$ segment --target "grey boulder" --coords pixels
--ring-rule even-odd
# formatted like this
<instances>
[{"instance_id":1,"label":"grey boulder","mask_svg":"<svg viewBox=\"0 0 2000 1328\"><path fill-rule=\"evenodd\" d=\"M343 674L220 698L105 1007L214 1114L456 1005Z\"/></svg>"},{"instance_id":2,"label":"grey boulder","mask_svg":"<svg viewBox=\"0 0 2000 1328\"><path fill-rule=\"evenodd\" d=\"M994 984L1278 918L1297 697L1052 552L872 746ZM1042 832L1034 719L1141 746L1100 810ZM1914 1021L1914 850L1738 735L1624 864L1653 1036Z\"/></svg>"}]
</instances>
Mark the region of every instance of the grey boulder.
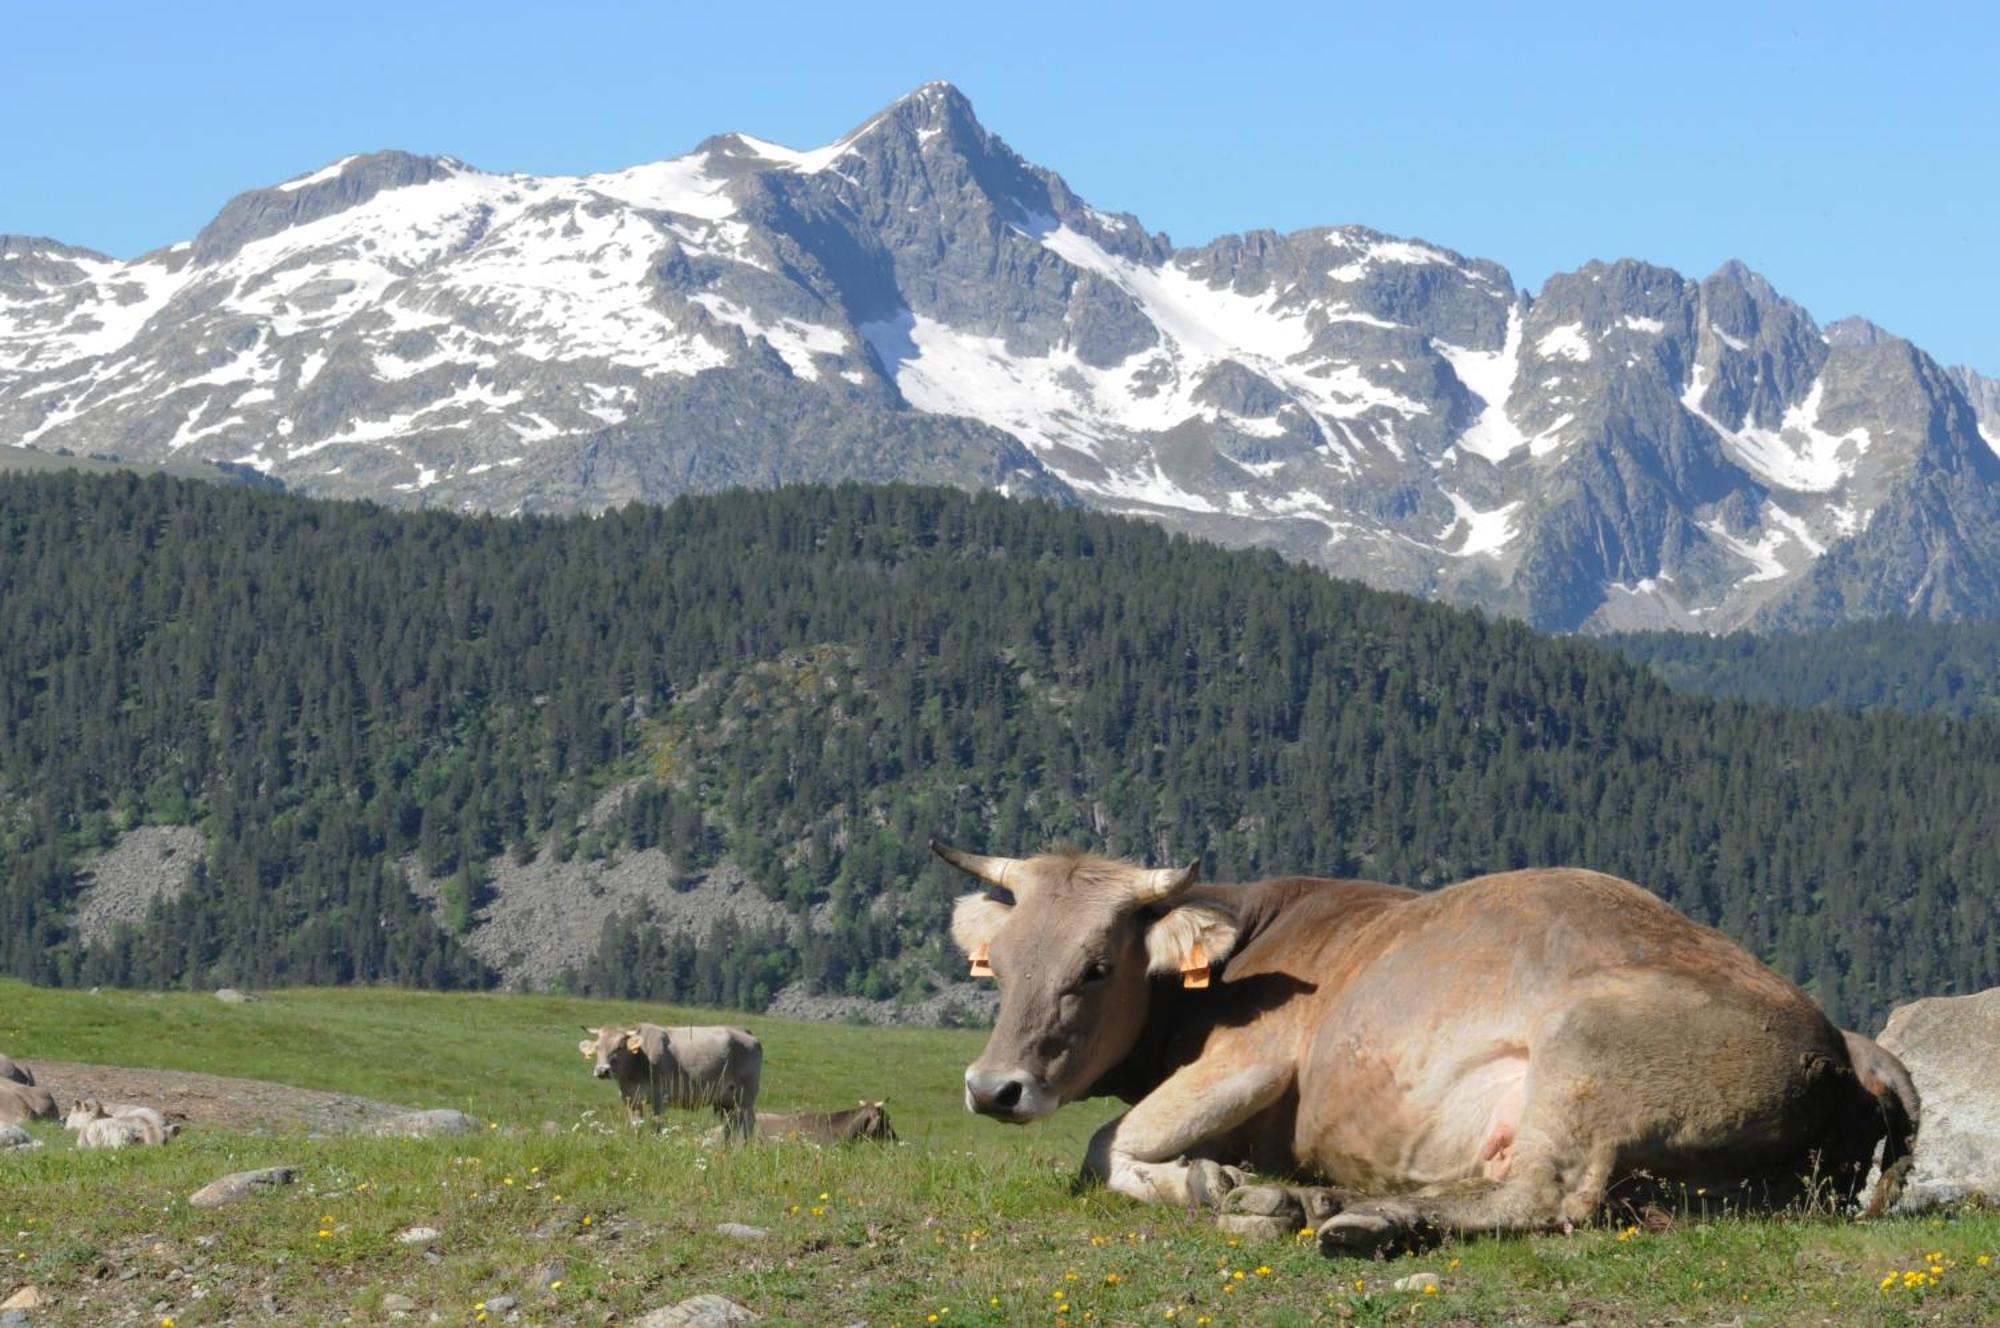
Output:
<instances>
[{"instance_id":1,"label":"grey boulder","mask_svg":"<svg viewBox=\"0 0 2000 1328\"><path fill-rule=\"evenodd\" d=\"M1921 1096L1921 1122L1902 1209L1923 1209L1979 1196L2000 1199L2000 987L1972 995L1921 999L1895 1008L1877 1042L1905 1063Z\"/></svg>"},{"instance_id":2,"label":"grey boulder","mask_svg":"<svg viewBox=\"0 0 2000 1328\"><path fill-rule=\"evenodd\" d=\"M375 1130L378 1135L390 1137L421 1138L470 1134L480 1130L483 1123L463 1112L450 1109L433 1109L406 1112L383 1121Z\"/></svg>"},{"instance_id":3,"label":"grey boulder","mask_svg":"<svg viewBox=\"0 0 2000 1328\"><path fill-rule=\"evenodd\" d=\"M720 1295L707 1294L693 1297L673 1305L652 1311L634 1322L633 1328L732 1328L736 1325L756 1322L758 1316L740 1304Z\"/></svg>"},{"instance_id":4,"label":"grey boulder","mask_svg":"<svg viewBox=\"0 0 2000 1328\"><path fill-rule=\"evenodd\" d=\"M292 1167L280 1166L233 1173L210 1183L189 1197L188 1202L192 1207L207 1209L223 1207L294 1182L296 1173Z\"/></svg>"}]
</instances>

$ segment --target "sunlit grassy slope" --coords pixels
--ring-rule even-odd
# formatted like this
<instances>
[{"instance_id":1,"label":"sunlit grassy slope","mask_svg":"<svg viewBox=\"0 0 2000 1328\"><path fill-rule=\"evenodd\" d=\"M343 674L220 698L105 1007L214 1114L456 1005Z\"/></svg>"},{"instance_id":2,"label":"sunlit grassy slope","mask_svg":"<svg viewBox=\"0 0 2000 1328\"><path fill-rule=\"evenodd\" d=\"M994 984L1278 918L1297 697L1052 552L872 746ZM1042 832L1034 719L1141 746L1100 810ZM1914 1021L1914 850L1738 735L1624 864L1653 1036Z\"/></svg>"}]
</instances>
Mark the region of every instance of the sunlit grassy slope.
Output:
<instances>
[{"instance_id":1,"label":"sunlit grassy slope","mask_svg":"<svg viewBox=\"0 0 2000 1328\"><path fill-rule=\"evenodd\" d=\"M428 1141L240 1137L196 1129L163 1149L114 1154L73 1152L61 1130L38 1126L45 1151L0 1157L0 1298L27 1282L51 1301L33 1323L391 1322L385 1296L406 1295L420 1307L405 1321L618 1323L698 1293L726 1294L772 1321L835 1325L1403 1323L1988 1324L2000 1322L2000 1219L1982 1213L1862 1225L1822 1219L1688 1224L1658 1235L1612 1231L1464 1244L1388 1265L1327 1263L1302 1244L1236 1245L1198 1216L1070 1189L1084 1138L1115 1106L1080 1103L1045 1125L1017 1131L967 1117L959 1103L959 1077L980 1035L744 1020L766 1044L766 1103L777 1110L888 1096L903 1147L704 1149L705 1118L690 1114L663 1136L619 1125L610 1087L590 1081L575 1050L579 1026L642 1016L666 1023L739 1017L561 999L367 991L288 991L233 1008L205 996L53 992L0 983L0 1049L23 1060L85 1060L248 1076L420 1105L463 1107L498 1126L478 1136ZM180 1201L220 1173L278 1162L299 1168L298 1184L231 1208L201 1213ZM1440 1278L1433 1294L1393 1291L1394 1279L1427 1270ZM438 1228L436 1240L407 1246L394 1237L414 1224ZM718 1234L726 1220L766 1229L755 1241Z\"/></svg>"}]
</instances>

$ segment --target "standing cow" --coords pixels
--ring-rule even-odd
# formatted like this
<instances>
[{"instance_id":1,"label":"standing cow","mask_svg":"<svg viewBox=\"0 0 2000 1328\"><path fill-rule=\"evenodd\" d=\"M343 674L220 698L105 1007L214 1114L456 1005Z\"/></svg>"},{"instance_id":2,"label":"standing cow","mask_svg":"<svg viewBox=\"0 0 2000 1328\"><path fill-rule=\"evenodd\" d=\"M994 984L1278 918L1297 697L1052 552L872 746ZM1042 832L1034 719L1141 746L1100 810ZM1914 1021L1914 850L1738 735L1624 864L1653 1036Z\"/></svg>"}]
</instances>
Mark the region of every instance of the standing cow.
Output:
<instances>
[{"instance_id":1,"label":"standing cow","mask_svg":"<svg viewBox=\"0 0 2000 1328\"><path fill-rule=\"evenodd\" d=\"M643 1023L633 1028L584 1028L590 1036L578 1044L584 1058L593 1062L594 1077L616 1079L625 1107L636 1122L646 1104L656 1116L667 1106L686 1108L711 1107L723 1118L726 1134L747 1141L755 1136L755 1100L760 1086L762 1051L760 1040L743 1028L720 1026L682 1026L670 1028Z\"/></svg>"},{"instance_id":2,"label":"standing cow","mask_svg":"<svg viewBox=\"0 0 2000 1328\"><path fill-rule=\"evenodd\" d=\"M1112 1094L1134 1105L1090 1141L1084 1175L1143 1202L1200 1203L1294 1228L1311 1215L1325 1253L1370 1253L1414 1245L1437 1234L1539 1229L1590 1218L1609 1198L1720 1196L1745 1207L1783 1206L1822 1183L1844 1201L1857 1195L1885 1135L1884 1174L1868 1210L1881 1213L1895 1197L1917 1129L1917 1096L1894 1056L1830 1023L1805 994L1726 939L1629 883L1587 870L1536 870L1481 877L1427 895L1378 883L1290 878L1245 885L1196 887L1196 868L1149 870L1093 856L1060 854L1017 860L967 854L933 843L938 854L989 887L958 901L953 934L980 972L998 977L1002 1002L988 1046L964 1077L968 1109L1008 1122L1034 1121L1079 1098ZM1330 1181L1335 1191L1248 1184L1234 1163Z\"/></svg>"}]
</instances>

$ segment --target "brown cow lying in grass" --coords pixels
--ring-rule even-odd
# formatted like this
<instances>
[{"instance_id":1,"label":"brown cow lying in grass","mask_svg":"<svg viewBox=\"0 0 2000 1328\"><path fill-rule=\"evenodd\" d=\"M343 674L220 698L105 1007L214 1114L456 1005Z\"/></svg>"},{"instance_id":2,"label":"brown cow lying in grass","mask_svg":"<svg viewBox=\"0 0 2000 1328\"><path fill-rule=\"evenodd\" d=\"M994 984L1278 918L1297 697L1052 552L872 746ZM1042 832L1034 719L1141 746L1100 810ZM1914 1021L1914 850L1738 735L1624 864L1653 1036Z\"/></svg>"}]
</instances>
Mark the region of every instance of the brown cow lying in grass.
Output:
<instances>
[{"instance_id":1,"label":"brown cow lying in grass","mask_svg":"<svg viewBox=\"0 0 2000 1328\"><path fill-rule=\"evenodd\" d=\"M1207 1205L1236 1215L1238 1229L1295 1230L1310 1216L1325 1253L1377 1253L1452 1233L1534 1230L1586 1221L1609 1204L1659 1203L1777 1210L1821 1195L1846 1204L1860 1194L1879 1143L1885 1170L1866 1211L1880 1213L1896 1198L1915 1142L1919 1101L1900 1062L1869 1040L1837 1029L1803 992L1732 943L1629 882L1582 870L1532 870L1482 877L1427 894L1372 882L1288 878L1243 885L1196 887L1196 868L1149 870L1080 853L994 859L934 845L942 857L989 887L959 900L953 932L975 967L998 977L1001 1005L987 1048L965 1074L967 1108L1012 1123L1041 1119L1071 1100L1113 1094L1134 1105L1091 1140L1084 1176L1145 1202ZM1243 1161L1267 1173L1308 1176L1333 1188L1248 1184Z\"/></svg>"},{"instance_id":2,"label":"brown cow lying in grass","mask_svg":"<svg viewBox=\"0 0 2000 1328\"><path fill-rule=\"evenodd\" d=\"M32 1120L56 1118L57 1113L54 1098L47 1089L13 1080L0 1080L0 1125L23 1125Z\"/></svg>"},{"instance_id":3,"label":"brown cow lying in grass","mask_svg":"<svg viewBox=\"0 0 2000 1328\"><path fill-rule=\"evenodd\" d=\"M896 1143L898 1138L887 1114L885 1100L861 1100L856 1108L832 1112L763 1113L758 1115L756 1125L759 1137L776 1142L807 1142L825 1145L834 1145L864 1141ZM719 1128L708 1136L708 1142L721 1142L722 1132Z\"/></svg>"}]
</instances>

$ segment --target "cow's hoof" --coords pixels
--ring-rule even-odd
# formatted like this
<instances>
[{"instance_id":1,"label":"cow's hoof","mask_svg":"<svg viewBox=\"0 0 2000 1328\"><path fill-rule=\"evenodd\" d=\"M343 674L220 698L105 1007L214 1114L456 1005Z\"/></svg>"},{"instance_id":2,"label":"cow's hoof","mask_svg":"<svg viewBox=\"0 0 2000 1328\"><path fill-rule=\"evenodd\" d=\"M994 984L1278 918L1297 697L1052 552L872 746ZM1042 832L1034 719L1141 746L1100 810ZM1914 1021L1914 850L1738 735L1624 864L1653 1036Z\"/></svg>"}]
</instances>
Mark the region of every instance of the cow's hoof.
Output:
<instances>
[{"instance_id":1,"label":"cow's hoof","mask_svg":"<svg viewBox=\"0 0 2000 1328\"><path fill-rule=\"evenodd\" d=\"M1208 1159L1189 1160L1186 1178L1187 1193L1191 1202L1204 1207L1221 1210L1228 1194L1245 1183L1247 1176L1241 1169L1222 1165Z\"/></svg>"},{"instance_id":2,"label":"cow's hoof","mask_svg":"<svg viewBox=\"0 0 2000 1328\"><path fill-rule=\"evenodd\" d=\"M1439 1236L1436 1227L1411 1208L1398 1204L1373 1204L1342 1211L1323 1222L1318 1229L1317 1242L1321 1253L1329 1257L1359 1257L1380 1258L1429 1248L1437 1243Z\"/></svg>"},{"instance_id":3,"label":"cow's hoof","mask_svg":"<svg viewBox=\"0 0 2000 1328\"><path fill-rule=\"evenodd\" d=\"M1288 1231L1296 1231L1304 1224L1306 1212L1297 1192L1290 1187L1278 1184L1262 1183L1239 1186L1227 1195L1222 1206L1224 1215L1274 1219L1285 1223Z\"/></svg>"}]
</instances>

